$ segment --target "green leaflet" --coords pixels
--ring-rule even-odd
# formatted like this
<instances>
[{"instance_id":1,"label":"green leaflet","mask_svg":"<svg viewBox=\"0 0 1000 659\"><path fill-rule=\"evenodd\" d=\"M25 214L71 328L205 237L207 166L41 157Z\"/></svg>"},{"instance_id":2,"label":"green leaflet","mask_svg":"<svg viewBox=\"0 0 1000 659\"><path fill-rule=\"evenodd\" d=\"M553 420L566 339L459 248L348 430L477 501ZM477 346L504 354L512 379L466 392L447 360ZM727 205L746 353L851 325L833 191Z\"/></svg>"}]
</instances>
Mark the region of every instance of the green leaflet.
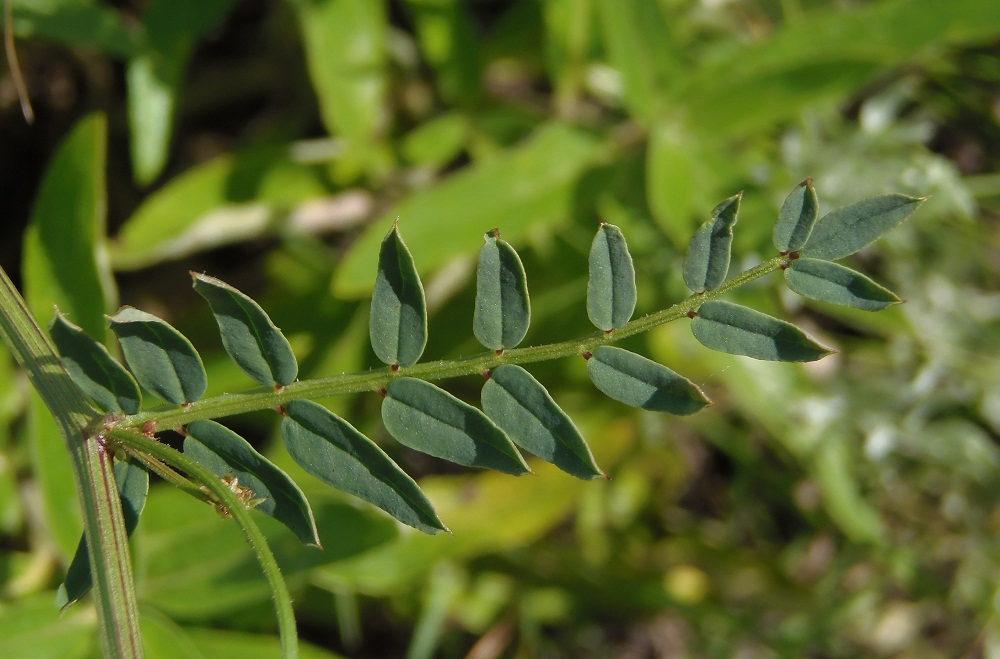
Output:
<instances>
[{"instance_id":1,"label":"green leaflet","mask_svg":"<svg viewBox=\"0 0 1000 659\"><path fill-rule=\"evenodd\" d=\"M111 319L111 329L118 337L126 362L140 385L164 400L177 404L189 403L197 400L206 392L207 378L202 360L190 342L174 328L160 318L134 308L126 306L121 308Z\"/></svg>"},{"instance_id":2,"label":"green leaflet","mask_svg":"<svg viewBox=\"0 0 1000 659\"><path fill-rule=\"evenodd\" d=\"M614 225L602 223L593 242L589 257L589 277L587 295L588 316L593 324L600 329L607 332L624 325L630 320L635 308L637 297L634 266L624 237L620 229Z\"/></svg>"},{"instance_id":3,"label":"green leaflet","mask_svg":"<svg viewBox=\"0 0 1000 659\"><path fill-rule=\"evenodd\" d=\"M709 348L730 354L747 356L762 360L787 361L815 361L833 352L813 340L800 329L791 324L746 307L724 301L714 300L702 305L692 323L692 331L697 340Z\"/></svg>"},{"instance_id":4,"label":"green leaflet","mask_svg":"<svg viewBox=\"0 0 1000 659\"><path fill-rule=\"evenodd\" d=\"M666 367L632 352L612 346L601 346L596 348L587 363L587 371L591 380L598 389L610 397L625 404L653 411L660 411L680 415L693 414L709 404L709 400L696 385Z\"/></svg>"},{"instance_id":5,"label":"green leaflet","mask_svg":"<svg viewBox=\"0 0 1000 659\"><path fill-rule=\"evenodd\" d=\"M711 218L702 224L690 241L687 253L684 260L684 280L689 289L697 293L713 290L723 283L727 275L731 256L731 248L733 236L733 226L736 221L742 195L741 192L717 205L711 212Z\"/></svg>"},{"instance_id":6,"label":"green leaflet","mask_svg":"<svg viewBox=\"0 0 1000 659\"><path fill-rule=\"evenodd\" d=\"M104 411L131 414L139 413L141 405L141 393L138 385L125 368L113 358L105 347L87 334L79 327L71 323L58 310L49 327L50 336L58 349L64 366L76 385Z\"/></svg>"},{"instance_id":7,"label":"green leaflet","mask_svg":"<svg viewBox=\"0 0 1000 659\"><path fill-rule=\"evenodd\" d=\"M817 222L802 251L802 256L831 261L851 255L874 241L903 221L917 209L925 199L898 194L891 194L863 200L828 213Z\"/></svg>"},{"instance_id":8,"label":"green leaflet","mask_svg":"<svg viewBox=\"0 0 1000 659\"><path fill-rule=\"evenodd\" d=\"M117 488L121 496L122 512L127 533L131 536L137 525L148 495L149 476L145 468L136 463L126 462L118 462L113 466ZM84 596L92 588L92 576L90 566L88 545L84 535L80 540L77 550L67 571L64 583L58 589L56 599L57 606L63 610Z\"/></svg>"},{"instance_id":9,"label":"green leaflet","mask_svg":"<svg viewBox=\"0 0 1000 659\"><path fill-rule=\"evenodd\" d=\"M799 250L806 244L818 217L818 200L811 177L799 184L786 198L779 212L778 219L774 227L772 237L774 246L781 252L786 253Z\"/></svg>"},{"instance_id":10,"label":"green leaflet","mask_svg":"<svg viewBox=\"0 0 1000 659\"><path fill-rule=\"evenodd\" d=\"M372 347L378 358L388 365L410 366L418 361L425 347L427 338L427 316L424 292L412 256L401 239L396 223L392 228L383 241L379 254L377 276L371 302L369 330Z\"/></svg>"},{"instance_id":11,"label":"green leaflet","mask_svg":"<svg viewBox=\"0 0 1000 659\"><path fill-rule=\"evenodd\" d=\"M252 499L257 502L254 508L276 519L287 527L305 544L321 547L312 511L302 491L287 474L256 451L245 439L219 423L207 420L198 420L187 425L183 448L184 453L221 478L232 477L231 486L246 488L252 493Z\"/></svg>"},{"instance_id":12,"label":"green leaflet","mask_svg":"<svg viewBox=\"0 0 1000 659\"><path fill-rule=\"evenodd\" d=\"M492 350L501 350L514 347L522 341L527 332L530 321L530 306L525 273L521 260L512 246L500 239L498 229L486 234L486 243L480 251L477 272L477 289L473 325L474 334L481 344Z\"/></svg>"},{"instance_id":13,"label":"green leaflet","mask_svg":"<svg viewBox=\"0 0 1000 659\"><path fill-rule=\"evenodd\" d=\"M902 301L896 295L864 275L851 269L833 262L808 258L800 258L790 261L790 267L784 270L784 276L789 288L803 296L813 299L870 311L877 311Z\"/></svg>"},{"instance_id":14,"label":"green leaflet","mask_svg":"<svg viewBox=\"0 0 1000 659\"><path fill-rule=\"evenodd\" d=\"M194 289L208 301L219 327L223 344L227 352L245 373L257 382L265 386L288 385L294 381L298 372L296 358L288 341L263 310L254 300L219 279L191 272Z\"/></svg>"},{"instance_id":15,"label":"green leaflet","mask_svg":"<svg viewBox=\"0 0 1000 659\"><path fill-rule=\"evenodd\" d=\"M290 402L286 407L286 415L281 424L281 435L292 458L309 473L331 486L354 495L379 507L401 522L430 534L448 530L438 517L432 505L414 481L373 442L346 422L316 403L304 400Z\"/></svg>"},{"instance_id":16,"label":"green leaflet","mask_svg":"<svg viewBox=\"0 0 1000 659\"><path fill-rule=\"evenodd\" d=\"M543 386L523 368L517 365L507 364L495 368L483 388L481 396L483 410L518 446L551 463L570 474L582 479L593 479L603 475L584 439L570 418L555 402Z\"/></svg>"},{"instance_id":17,"label":"green leaflet","mask_svg":"<svg viewBox=\"0 0 1000 659\"><path fill-rule=\"evenodd\" d=\"M492 469L515 475L530 474L530 470L505 433L479 410L463 402L432 384L413 378L401 378L391 382L382 405L382 417L387 430L400 443L415 450L459 464Z\"/></svg>"}]
</instances>

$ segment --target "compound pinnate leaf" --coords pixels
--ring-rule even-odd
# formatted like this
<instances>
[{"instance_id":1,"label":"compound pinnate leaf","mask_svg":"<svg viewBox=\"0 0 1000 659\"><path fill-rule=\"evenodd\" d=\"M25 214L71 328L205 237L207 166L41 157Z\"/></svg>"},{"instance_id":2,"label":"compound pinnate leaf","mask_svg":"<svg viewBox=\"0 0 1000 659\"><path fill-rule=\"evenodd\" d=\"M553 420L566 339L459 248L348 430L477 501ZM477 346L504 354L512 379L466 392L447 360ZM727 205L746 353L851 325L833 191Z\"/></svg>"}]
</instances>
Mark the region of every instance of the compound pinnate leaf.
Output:
<instances>
[{"instance_id":1,"label":"compound pinnate leaf","mask_svg":"<svg viewBox=\"0 0 1000 659\"><path fill-rule=\"evenodd\" d=\"M653 411L659 411L679 415L693 414L711 403L696 385L663 365L626 350L611 346L601 346L596 348L587 363L588 376L597 388L610 397L625 404Z\"/></svg>"},{"instance_id":2,"label":"compound pinnate leaf","mask_svg":"<svg viewBox=\"0 0 1000 659\"><path fill-rule=\"evenodd\" d=\"M401 522L430 534L448 530L438 517L432 505L414 481L373 442L346 422L318 404L310 401L298 400L285 406L286 415L281 424L281 435L291 457L307 472L331 486L354 495L382 509Z\"/></svg>"},{"instance_id":3,"label":"compound pinnate leaf","mask_svg":"<svg viewBox=\"0 0 1000 659\"><path fill-rule=\"evenodd\" d=\"M207 377L202 360L190 342L178 331L160 318L134 308L126 306L121 308L111 319L111 329L118 337L126 362L140 385L164 400L177 404L189 403L198 400L204 393L207 387Z\"/></svg>"},{"instance_id":4,"label":"compound pinnate leaf","mask_svg":"<svg viewBox=\"0 0 1000 659\"><path fill-rule=\"evenodd\" d=\"M147 470L138 464L127 462L119 462L114 465L116 485L121 498L122 513L127 534L131 536L137 525L148 495L149 476ZM86 538L82 536L72 561L67 571L64 583L58 589L56 599L57 606L63 610L84 596L92 588L92 576L90 565L88 544Z\"/></svg>"},{"instance_id":5,"label":"compound pinnate leaf","mask_svg":"<svg viewBox=\"0 0 1000 659\"><path fill-rule=\"evenodd\" d=\"M851 269L833 262L808 258L799 258L791 262L789 267L783 273L789 288L803 296L813 299L870 311L878 311L902 301L896 295L864 275Z\"/></svg>"},{"instance_id":6,"label":"compound pinnate leaf","mask_svg":"<svg viewBox=\"0 0 1000 659\"><path fill-rule=\"evenodd\" d=\"M409 448L462 465L487 468L515 475L530 474L530 470L505 433L482 412L433 385L414 378L401 378L391 382L382 405L382 418L389 433L398 441Z\"/></svg>"},{"instance_id":7,"label":"compound pinnate leaf","mask_svg":"<svg viewBox=\"0 0 1000 659\"><path fill-rule=\"evenodd\" d=\"M772 234L773 243L778 250L784 253L800 250L806 243L812 231L818 216L818 201L812 179L807 179L800 184L788 195L779 211L779 215Z\"/></svg>"},{"instance_id":8,"label":"compound pinnate leaf","mask_svg":"<svg viewBox=\"0 0 1000 659\"><path fill-rule=\"evenodd\" d=\"M474 334L481 344L492 350L501 350L514 347L522 341L528 330L530 319L530 307L525 272L520 259L513 247L500 238L498 229L486 234L486 243L480 251L477 272L477 289L473 325Z\"/></svg>"},{"instance_id":9,"label":"compound pinnate leaf","mask_svg":"<svg viewBox=\"0 0 1000 659\"><path fill-rule=\"evenodd\" d=\"M369 330L372 347L378 358L386 364L393 365L410 366L418 361L425 347L427 338L427 316L424 292L412 256L402 240L398 230L398 224L394 224L382 243L379 254L377 276L371 302Z\"/></svg>"},{"instance_id":10,"label":"compound pinnate leaf","mask_svg":"<svg viewBox=\"0 0 1000 659\"><path fill-rule=\"evenodd\" d=\"M311 507L302 491L288 475L260 454L243 438L231 430L214 421L198 420L187 425L183 449L185 454L221 478L227 478L236 492L249 492L248 503L261 512L272 517L290 529L302 543L321 547Z\"/></svg>"},{"instance_id":11,"label":"compound pinnate leaf","mask_svg":"<svg viewBox=\"0 0 1000 659\"><path fill-rule=\"evenodd\" d=\"M713 290L723 283L727 275L730 263L733 234L733 225L736 223L742 192L717 205L712 211L710 219L703 223L691 239L685 259L683 272L685 283L691 290L698 293Z\"/></svg>"},{"instance_id":12,"label":"compound pinnate leaf","mask_svg":"<svg viewBox=\"0 0 1000 659\"><path fill-rule=\"evenodd\" d=\"M762 360L797 362L817 360L833 352L816 342L794 325L749 308L728 302L715 300L702 305L692 323L692 331L697 340L708 348L736 355L742 355Z\"/></svg>"},{"instance_id":13,"label":"compound pinnate leaf","mask_svg":"<svg viewBox=\"0 0 1000 659\"><path fill-rule=\"evenodd\" d=\"M64 366L74 382L104 411L131 414L139 413L141 405L141 393L138 385L125 368L113 358L105 347L87 334L79 327L69 321L58 310L49 327L50 336L58 349Z\"/></svg>"},{"instance_id":14,"label":"compound pinnate leaf","mask_svg":"<svg viewBox=\"0 0 1000 659\"><path fill-rule=\"evenodd\" d=\"M635 308L637 297L634 266L626 241L618 226L602 223L593 242L589 257L589 277L587 293L588 316L593 324L600 329L607 332L622 326L630 320Z\"/></svg>"},{"instance_id":15,"label":"compound pinnate leaf","mask_svg":"<svg viewBox=\"0 0 1000 659\"><path fill-rule=\"evenodd\" d=\"M925 199L898 194L891 194L863 200L828 213L817 222L802 251L803 256L830 261L841 259L856 252L874 241L909 217Z\"/></svg>"},{"instance_id":16,"label":"compound pinnate leaf","mask_svg":"<svg viewBox=\"0 0 1000 659\"><path fill-rule=\"evenodd\" d=\"M288 385L294 381L298 372L297 362L289 342L256 302L238 290L216 278L192 272L193 287L209 303L219 327L222 341L227 352L242 370L255 381L265 386Z\"/></svg>"},{"instance_id":17,"label":"compound pinnate leaf","mask_svg":"<svg viewBox=\"0 0 1000 659\"><path fill-rule=\"evenodd\" d=\"M584 439L570 418L555 402L544 387L524 369L517 365L507 364L495 368L483 388L481 396L483 410L518 446L551 463L568 473L582 479L593 479L603 475Z\"/></svg>"}]
</instances>

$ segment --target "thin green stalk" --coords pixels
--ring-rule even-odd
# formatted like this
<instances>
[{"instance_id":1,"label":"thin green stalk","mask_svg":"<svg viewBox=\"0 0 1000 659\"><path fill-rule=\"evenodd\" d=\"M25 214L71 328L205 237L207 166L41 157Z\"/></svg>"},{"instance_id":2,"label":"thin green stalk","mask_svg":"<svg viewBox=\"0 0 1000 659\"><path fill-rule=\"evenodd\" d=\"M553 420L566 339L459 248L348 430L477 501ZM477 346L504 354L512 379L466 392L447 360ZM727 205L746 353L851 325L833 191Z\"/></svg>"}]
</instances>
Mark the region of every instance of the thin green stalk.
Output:
<instances>
[{"instance_id":1,"label":"thin green stalk","mask_svg":"<svg viewBox=\"0 0 1000 659\"><path fill-rule=\"evenodd\" d=\"M0 267L0 334L55 419L69 451L78 494L82 505L86 538L88 542L95 603L97 607L100 640L105 657L135 658L144 656L128 541L113 471L113 459L102 443L103 417L90 405L62 367L52 345L31 316L24 301L5 272Z\"/></svg>"},{"instance_id":2,"label":"thin green stalk","mask_svg":"<svg viewBox=\"0 0 1000 659\"><path fill-rule=\"evenodd\" d=\"M179 451L137 432L120 428L113 428L108 432L110 440L141 460L147 461L151 458L183 472L203 486L222 502L241 528L248 543L255 552L274 599L283 659L294 659L298 654L296 623L290 595L277 563L264 535L253 519L247 507L221 479L207 469Z\"/></svg>"},{"instance_id":3,"label":"thin green stalk","mask_svg":"<svg viewBox=\"0 0 1000 659\"><path fill-rule=\"evenodd\" d=\"M142 412L125 418L120 424L126 427L140 427L147 422L155 421L159 429L174 429L196 420L216 418L281 406L296 399L314 399L383 389L394 379L406 376L430 381L482 373L502 364L524 364L567 357L593 351L596 347L623 339L686 316L707 301L716 299L749 282L779 269L788 259L778 256L756 266L727 281L716 290L694 295L668 308L632 321L611 333L600 333L548 345L511 349L499 355L490 352L456 360L421 363L398 371L378 370L296 382L278 389L261 388L209 398L181 407L163 407Z\"/></svg>"}]
</instances>

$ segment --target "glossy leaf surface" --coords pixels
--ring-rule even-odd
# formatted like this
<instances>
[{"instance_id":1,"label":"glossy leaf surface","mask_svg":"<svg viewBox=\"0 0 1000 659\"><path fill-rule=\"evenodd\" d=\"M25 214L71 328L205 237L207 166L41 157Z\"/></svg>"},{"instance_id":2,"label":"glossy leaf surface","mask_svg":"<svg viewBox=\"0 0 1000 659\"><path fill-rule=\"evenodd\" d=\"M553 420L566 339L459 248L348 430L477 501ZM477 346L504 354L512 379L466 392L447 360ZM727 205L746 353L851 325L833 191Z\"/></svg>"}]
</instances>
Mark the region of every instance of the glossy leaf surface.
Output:
<instances>
[{"instance_id":1,"label":"glossy leaf surface","mask_svg":"<svg viewBox=\"0 0 1000 659\"><path fill-rule=\"evenodd\" d=\"M192 272L194 289L208 301L219 327L223 344L227 352L245 373L257 382L265 386L288 385L294 381L298 372L297 362L289 342L256 302L238 290L216 278Z\"/></svg>"},{"instance_id":2,"label":"glossy leaf surface","mask_svg":"<svg viewBox=\"0 0 1000 659\"><path fill-rule=\"evenodd\" d=\"M902 301L896 295L864 275L842 265L828 261L806 258L800 258L792 261L784 273L785 281L792 290L808 298L856 308L869 311L877 311Z\"/></svg>"},{"instance_id":3,"label":"glossy leaf surface","mask_svg":"<svg viewBox=\"0 0 1000 659\"><path fill-rule=\"evenodd\" d=\"M400 237L398 226L394 225L383 241L379 254L377 276L371 302L369 329L371 343L376 356L387 365L411 366L418 361L425 347L427 338L427 314L424 292L412 256Z\"/></svg>"},{"instance_id":4,"label":"glossy leaf surface","mask_svg":"<svg viewBox=\"0 0 1000 659\"><path fill-rule=\"evenodd\" d=\"M551 463L568 473L583 479L597 478L603 475L583 437L570 418L555 402L544 387L522 367L506 363L494 369L483 388L481 396L483 410L518 446Z\"/></svg>"},{"instance_id":5,"label":"glossy leaf surface","mask_svg":"<svg viewBox=\"0 0 1000 659\"><path fill-rule=\"evenodd\" d=\"M116 484L121 497L122 513L127 533L131 536L137 525L148 494L149 476L145 468L136 463L124 462L117 462L114 466ZM85 537L81 537L77 550L67 571L64 583L57 590L57 607L64 609L84 596L92 588L92 577L87 542Z\"/></svg>"},{"instance_id":6,"label":"glossy leaf surface","mask_svg":"<svg viewBox=\"0 0 1000 659\"><path fill-rule=\"evenodd\" d=\"M588 376L597 388L610 397L631 406L679 415L693 414L709 404L709 400L695 384L664 366L632 352L612 346L601 346L596 348L587 363Z\"/></svg>"},{"instance_id":7,"label":"glossy leaf surface","mask_svg":"<svg viewBox=\"0 0 1000 659\"><path fill-rule=\"evenodd\" d=\"M626 241L620 229L614 225L602 223L592 244L589 259L589 276L587 294L588 315L592 323L601 330L609 331L624 325L630 320L635 308L637 297L634 266Z\"/></svg>"},{"instance_id":8,"label":"glossy leaf surface","mask_svg":"<svg viewBox=\"0 0 1000 659\"><path fill-rule=\"evenodd\" d=\"M118 337L126 362L140 385L161 398L171 403L180 404L196 401L204 394L207 386L207 376L201 359L190 342L179 332L163 320L151 314L125 306L111 318L111 328Z\"/></svg>"},{"instance_id":9,"label":"glossy leaf surface","mask_svg":"<svg viewBox=\"0 0 1000 659\"><path fill-rule=\"evenodd\" d=\"M915 211L925 199L898 194L891 194L863 200L828 213L817 222L802 251L803 256L830 261L841 259L854 253L871 243L899 224Z\"/></svg>"},{"instance_id":10,"label":"glossy leaf surface","mask_svg":"<svg viewBox=\"0 0 1000 659\"><path fill-rule=\"evenodd\" d=\"M711 212L711 218L702 224L690 240L684 263L684 280L689 289L695 292L713 290L723 283L727 275L730 263L733 234L733 225L736 223L742 192L717 205Z\"/></svg>"},{"instance_id":11,"label":"glossy leaf surface","mask_svg":"<svg viewBox=\"0 0 1000 659\"><path fill-rule=\"evenodd\" d=\"M431 534L447 529L438 517L429 501L414 481L373 442L348 423L314 402L301 400L289 403L286 407L286 415L281 424L282 438L292 458L309 473L331 486L354 495L377 506L405 524Z\"/></svg>"},{"instance_id":12,"label":"glossy leaf surface","mask_svg":"<svg viewBox=\"0 0 1000 659\"><path fill-rule=\"evenodd\" d=\"M75 383L104 411L134 414L139 412L141 405L141 393L138 385L128 372L108 351L104 346L88 335L79 327L68 321L62 313L57 313L49 327L49 333L59 352L64 366Z\"/></svg>"},{"instance_id":13,"label":"glossy leaf surface","mask_svg":"<svg viewBox=\"0 0 1000 659\"><path fill-rule=\"evenodd\" d=\"M290 529L301 542L319 547L320 542L311 508L302 491L289 476L259 453L243 438L231 430L213 421L199 420L186 425L187 435L184 440L184 453L221 478L232 478L232 487L246 488L253 494L254 508L274 518Z\"/></svg>"},{"instance_id":14,"label":"glossy leaf surface","mask_svg":"<svg viewBox=\"0 0 1000 659\"><path fill-rule=\"evenodd\" d=\"M818 199L811 179L807 179L797 186L786 198L779 212L778 219L774 227L772 235L773 243L780 252L785 253L799 250L805 245L812 231L818 216Z\"/></svg>"},{"instance_id":15,"label":"glossy leaf surface","mask_svg":"<svg viewBox=\"0 0 1000 659\"><path fill-rule=\"evenodd\" d=\"M816 342L794 325L749 308L729 302L714 300L702 305L692 323L692 331L697 340L708 348L736 355L742 355L762 360L785 361L815 361L833 352Z\"/></svg>"},{"instance_id":16,"label":"glossy leaf surface","mask_svg":"<svg viewBox=\"0 0 1000 659\"><path fill-rule=\"evenodd\" d=\"M486 234L486 243L480 251L477 272L477 289L473 323L474 334L481 344L492 350L512 348L518 345L527 333L530 321L530 306L525 272L520 259L513 247L499 238L499 231Z\"/></svg>"},{"instance_id":17,"label":"glossy leaf surface","mask_svg":"<svg viewBox=\"0 0 1000 659\"><path fill-rule=\"evenodd\" d=\"M531 472L505 433L480 411L432 384L413 378L401 378L390 382L382 407L382 418L389 433L402 444L418 451L462 465L492 469L515 475L521 475Z\"/></svg>"}]
</instances>

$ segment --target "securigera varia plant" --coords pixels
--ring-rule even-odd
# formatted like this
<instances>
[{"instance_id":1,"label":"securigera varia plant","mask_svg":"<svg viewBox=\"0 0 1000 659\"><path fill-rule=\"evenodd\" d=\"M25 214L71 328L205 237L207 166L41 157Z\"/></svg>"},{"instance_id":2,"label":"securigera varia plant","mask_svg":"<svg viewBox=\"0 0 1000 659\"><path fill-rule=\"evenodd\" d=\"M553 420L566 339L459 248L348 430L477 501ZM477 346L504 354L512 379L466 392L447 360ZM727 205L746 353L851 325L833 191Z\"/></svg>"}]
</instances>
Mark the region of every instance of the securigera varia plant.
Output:
<instances>
[{"instance_id":1,"label":"securigera varia plant","mask_svg":"<svg viewBox=\"0 0 1000 659\"><path fill-rule=\"evenodd\" d=\"M678 415L694 414L711 402L695 384L667 367L611 343L671 321L689 322L695 338L707 348L762 360L815 361L832 352L789 322L722 299L727 292L778 269L796 294L874 312L900 301L892 292L837 261L859 251L909 216L923 200L896 194L864 200L819 217L816 193L809 179L794 189L782 205L772 236L778 255L728 280L733 232L741 201L740 193L720 203L691 239L682 274L692 295L671 307L635 320L636 274L624 234L613 224L599 226L590 251L586 312L598 331L562 343L521 348L531 317L526 273L514 248L494 229L487 232L479 256L472 331L486 352L456 361L421 362L428 334L424 290L397 223L382 240L368 326L372 348L386 368L299 382L297 360L289 343L254 299L207 274L192 273L193 287L212 308L226 352L258 387L205 400L206 372L195 346L163 319L128 306L109 319L124 357L124 364L58 310L46 336L35 325L5 274L1 299L3 336L57 416L67 416L59 395L71 398L75 411L67 423L78 429L109 482L113 472L124 525L97 531L100 542L122 543L140 520L151 471L238 521L273 588L285 656L296 653L295 624L289 596L268 546L248 510L252 509L281 521L303 544L322 546L309 503L294 481L216 418L270 408L282 415L280 433L289 455L311 475L380 508L404 524L430 534L448 530L419 486L376 444L348 422L311 400L338 394L377 392L382 398L381 415L389 435L407 447L457 464L521 475L531 472L521 452L528 452L583 480L604 476L579 430L524 364L581 355L592 383L604 394L629 406ZM83 539L57 596L63 608L87 594L100 562ZM460 400L431 381L470 375L485 376L480 409ZM175 429L184 436L182 453L156 440L156 432ZM143 408L143 389L168 405ZM135 609L126 592L118 606Z\"/></svg>"}]
</instances>

